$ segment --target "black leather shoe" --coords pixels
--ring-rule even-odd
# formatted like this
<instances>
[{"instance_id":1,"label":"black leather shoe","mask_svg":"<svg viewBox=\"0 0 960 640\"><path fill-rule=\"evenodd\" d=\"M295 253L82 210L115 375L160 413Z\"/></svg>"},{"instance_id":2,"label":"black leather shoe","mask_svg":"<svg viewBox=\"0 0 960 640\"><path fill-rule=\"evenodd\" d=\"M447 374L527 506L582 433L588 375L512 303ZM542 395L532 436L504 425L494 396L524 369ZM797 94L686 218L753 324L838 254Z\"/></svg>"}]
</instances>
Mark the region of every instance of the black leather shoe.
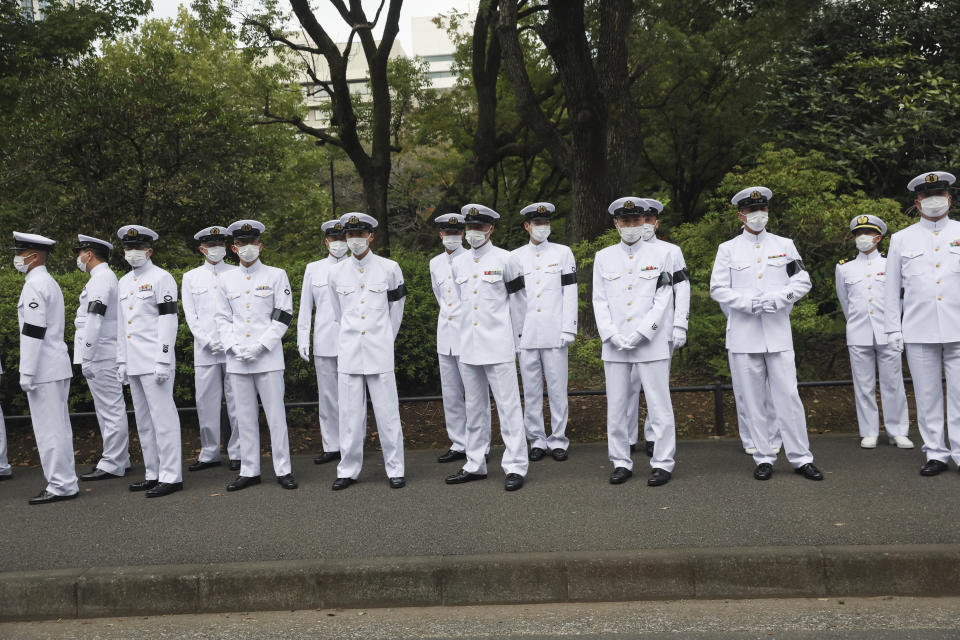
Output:
<instances>
[{"instance_id":1,"label":"black leather shoe","mask_svg":"<svg viewBox=\"0 0 960 640\"><path fill-rule=\"evenodd\" d=\"M802 474L807 480L820 481L824 479L823 475L813 463L807 463L794 470L796 474Z\"/></svg>"},{"instance_id":2,"label":"black leather shoe","mask_svg":"<svg viewBox=\"0 0 960 640\"><path fill-rule=\"evenodd\" d=\"M158 480L143 480L145 481L136 482L129 485L129 490L132 492L146 491L152 489L158 484Z\"/></svg>"},{"instance_id":3,"label":"black leather shoe","mask_svg":"<svg viewBox=\"0 0 960 640\"><path fill-rule=\"evenodd\" d=\"M556 448L551 451L552 458L556 461L563 461L567 460L568 456L567 450L559 448Z\"/></svg>"},{"instance_id":4,"label":"black leather shoe","mask_svg":"<svg viewBox=\"0 0 960 640\"><path fill-rule=\"evenodd\" d=\"M630 444L630 451L631 453L635 452L636 448L636 443L632 443L634 444Z\"/></svg>"},{"instance_id":5,"label":"black leather shoe","mask_svg":"<svg viewBox=\"0 0 960 640\"><path fill-rule=\"evenodd\" d=\"M246 476L238 475L233 482L227 485L227 491L237 491L242 490L251 486L258 485L261 483L261 476L258 475L250 477Z\"/></svg>"},{"instance_id":6,"label":"black leather shoe","mask_svg":"<svg viewBox=\"0 0 960 640\"><path fill-rule=\"evenodd\" d=\"M11 480L12 478L12 473L8 473L10 474L4 474L0 475L0 481Z\"/></svg>"},{"instance_id":7,"label":"black leather shoe","mask_svg":"<svg viewBox=\"0 0 960 640\"><path fill-rule=\"evenodd\" d=\"M345 489L351 485L357 482L355 479L349 478L337 478L334 482L332 486L332 490L336 491Z\"/></svg>"},{"instance_id":8,"label":"black leather shoe","mask_svg":"<svg viewBox=\"0 0 960 640\"><path fill-rule=\"evenodd\" d=\"M389 482L390 488L395 489L403 488L406 484L404 477L393 477L389 478Z\"/></svg>"},{"instance_id":9,"label":"black leather shoe","mask_svg":"<svg viewBox=\"0 0 960 640\"><path fill-rule=\"evenodd\" d=\"M437 460L438 463L446 463L458 460L466 460L466 453L463 451L458 451L450 449L438 457Z\"/></svg>"},{"instance_id":10,"label":"black leather shoe","mask_svg":"<svg viewBox=\"0 0 960 640\"><path fill-rule=\"evenodd\" d=\"M68 500L76 498L80 492L68 495L56 495L44 489L42 492L28 501L30 505L36 505Z\"/></svg>"},{"instance_id":11,"label":"black leather shoe","mask_svg":"<svg viewBox=\"0 0 960 640\"><path fill-rule=\"evenodd\" d=\"M333 452L325 452L313 459L314 464L326 464L333 461L341 459L341 454L338 450Z\"/></svg>"},{"instance_id":12,"label":"black leather shoe","mask_svg":"<svg viewBox=\"0 0 960 640\"><path fill-rule=\"evenodd\" d=\"M515 491L523 487L524 481L523 476L514 473L506 474L504 485L505 491Z\"/></svg>"},{"instance_id":13,"label":"black leather shoe","mask_svg":"<svg viewBox=\"0 0 960 640\"><path fill-rule=\"evenodd\" d=\"M205 462L198 460L188 466L188 471L193 472L215 467L221 466L221 460L214 460Z\"/></svg>"},{"instance_id":14,"label":"black leather shoe","mask_svg":"<svg viewBox=\"0 0 960 640\"><path fill-rule=\"evenodd\" d=\"M229 460L229 470L234 471L239 471L241 468L241 461L239 460Z\"/></svg>"},{"instance_id":15,"label":"black leather shoe","mask_svg":"<svg viewBox=\"0 0 960 640\"><path fill-rule=\"evenodd\" d=\"M618 467L611 473L609 481L612 484L622 484L629 478L632 476L632 470L622 467Z\"/></svg>"},{"instance_id":16,"label":"black leather shoe","mask_svg":"<svg viewBox=\"0 0 960 640\"><path fill-rule=\"evenodd\" d=\"M298 488L298 484L295 478L292 473L277 478L277 482L285 489L292 490Z\"/></svg>"},{"instance_id":17,"label":"black leather shoe","mask_svg":"<svg viewBox=\"0 0 960 640\"><path fill-rule=\"evenodd\" d=\"M924 476L935 476L949 469L947 463L936 460L929 460L921 467L920 474Z\"/></svg>"},{"instance_id":18,"label":"black leather shoe","mask_svg":"<svg viewBox=\"0 0 960 640\"><path fill-rule=\"evenodd\" d=\"M658 468L654 468L649 477L647 482L648 486L660 486L666 484L672 478L671 473L663 469Z\"/></svg>"},{"instance_id":19,"label":"black leather shoe","mask_svg":"<svg viewBox=\"0 0 960 640\"><path fill-rule=\"evenodd\" d=\"M476 474L467 472L463 469L461 469L456 473L445 478L445 483L449 485L466 483L472 481L485 479L487 478L487 474Z\"/></svg>"},{"instance_id":20,"label":"black leather shoe","mask_svg":"<svg viewBox=\"0 0 960 640\"><path fill-rule=\"evenodd\" d=\"M149 498L162 497L183 490L183 482L169 483L165 483L161 482L146 492L146 497Z\"/></svg>"},{"instance_id":21,"label":"black leather shoe","mask_svg":"<svg viewBox=\"0 0 960 640\"><path fill-rule=\"evenodd\" d=\"M543 459L545 455L545 450L538 447L530 448L529 457L529 461L538 461Z\"/></svg>"},{"instance_id":22,"label":"black leather shoe","mask_svg":"<svg viewBox=\"0 0 960 640\"><path fill-rule=\"evenodd\" d=\"M123 478L123 475L118 475L110 473L100 469L94 469L93 471L79 476L79 480L84 481L95 481L119 478Z\"/></svg>"},{"instance_id":23,"label":"black leather shoe","mask_svg":"<svg viewBox=\"0 0 960 640\"><path fill-rule=\"evenodd\" d=\"M762 463L757 465L755 469L753 474L755 479L763 481L768 480L771 478L773 472L773 468L771 464L767 463Z\"/></svg>"},{"instance_id":24,"label":"black leather shoe","mask_svg":"<svg viewBox=\"0 0 960 640\"><path fill-rule=\"evenodd\" d=\"M654 450L654 442L646 441L645 444L645 451L647 457L652 458Z\"/></svg>"}]
</instances>

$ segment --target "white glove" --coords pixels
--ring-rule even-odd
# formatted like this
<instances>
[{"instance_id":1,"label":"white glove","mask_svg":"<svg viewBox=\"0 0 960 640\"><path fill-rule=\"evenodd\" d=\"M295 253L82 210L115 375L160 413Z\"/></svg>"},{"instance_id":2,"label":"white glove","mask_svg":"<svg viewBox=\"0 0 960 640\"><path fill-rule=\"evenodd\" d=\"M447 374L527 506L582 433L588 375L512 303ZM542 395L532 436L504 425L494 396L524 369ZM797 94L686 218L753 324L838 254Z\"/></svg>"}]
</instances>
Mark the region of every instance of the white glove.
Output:
<instances>
[{"instance_id":1,"label":"white glove","mask_svg":"<svg viewBox=\"0 0 960 640\"><path fill-rule=\"evenodd\" d=\"M561 334L561 347L565 347L570 345L574 343L576 338L575 333L563 332Z\"/></svg>"},{"instance_id":2,"label":"white glove","mask_svg":"<svg viewBox=\"0 0 960 640\"><path fill-rule=\"evenodd\" d=\"M169 380L172 374L172 367L166 364L158 363L155 368L154 374L158 384L162 384Z\"/></svg>"},{"instance_id":3,"label":"white glove","mask_svg":"<svg viewBox=\"0 0 960 640\"><path fill-rule=\"evenodd\" d=\"M888 334L888 346L895 351L899 353L904 352L904 344L903 337L901 332L897 331Z\"/></svg>"},{"instance_id":4,"label":"white glove","mask_svg":"<svg viewBox=\"0 0 960 640\"><path fill-rule=\"evenodd\" d=\"M679 349L686 345L687 337L687 330L679 327L674 327L672 335L672 342L675 349Z\"/></svg>"},{"instance_id":5,"label":"white glove","mask_svg":"<svg viewBox=\"0 0 960 640\"><path fill-rule=\"evenodd\" d=\"M32 374L26 374L20 373L20 383L21 389L25 392L32 392L37 388L33 381L34 377Z\"/></svg>"},{"instance_id":6,"label":"white glove","mask_svg":"<svg viewBox=\"0 0 960 640\"><path fill-rule=\"evenodd\" d=\"M124 385L128 385L129 383L127 372L127 368L125 364L119 364L117 371L117 381Z\"/></svg>"},{"instance_id":7,"label":"white glove","mask_svg":"<svg viewBox=\"0 0 960 640\"><path fill-rule=\"evenodd\" d=\"M244 354L244 361L250 361L255 360L266 348L259 342L254 344L247 348Z\"/></svg>"},{"instance_id":8,"label":"white glove","mask_svg":"<svg viewBox=\"0 0 960 640\"><path fill-rule=\"evenodd\" d=\"M640 344L647 340L646 336L637 331L633 331L626 339L627 349L634 349Z\"/></svg>"},{"instance_id":9,"label":"white glove","mask_svg":"<svg viewBox=\"0 0 960 640\"><path fill-rule=\"evenodd\" d=\"M626 350L630 348L628 344L627 339L621 334L614 334L610 339L610 343L618 350Z\"/></svg>"},{"instance_id":10,"label":"white glove","mask_svg":"<svg viewBox=\"0 0 960 640\"><path fill-rule=\"evenodd\" d=\"M95 372L92 366L92 361L83 361L81 364L81 369L84 376L88 380L96 378Z\"/></svg>"},{"instance_id":11,"label":"white glove","mask_svg":"<svg viewBox=\"0 0 960 640\"><path fill-rule=\"evenodd\" d=\"M753 314L758 315L763 312L763 300L755 297L752 301L752 306L751 310Z\"/></svg>"},{"instance_id":12,"label":"white glove","mask_svg":"<svg viewBox=\"0 0 960 640\"><path fill-rule=\"evenodd\" d=\"M310 358L310 346L307 344L303 344L298 346L299 356L305 361L309 362Z\"/></svg>"},{"instance_id":13,"label":"white glove","mask_svg":"<svg viewBox=\"0 0 960 640\"><path fill-rule=\"evenodd\" d=\"M776 313L777 309L776 301L771 298L767 298L763 300L762 307L762 311L768 313Z\"/></svg>"},{"instance_id":14,"label":"white glove","mask_svg":"<svg viewBox=\"0 0 960 640\"><path fill-rule=\"evenodd\" d=\"M208 343L208 347L212 353L218 354L224 351L224 346L219 340L215 340Z\"/></svg>"}]
</instances>

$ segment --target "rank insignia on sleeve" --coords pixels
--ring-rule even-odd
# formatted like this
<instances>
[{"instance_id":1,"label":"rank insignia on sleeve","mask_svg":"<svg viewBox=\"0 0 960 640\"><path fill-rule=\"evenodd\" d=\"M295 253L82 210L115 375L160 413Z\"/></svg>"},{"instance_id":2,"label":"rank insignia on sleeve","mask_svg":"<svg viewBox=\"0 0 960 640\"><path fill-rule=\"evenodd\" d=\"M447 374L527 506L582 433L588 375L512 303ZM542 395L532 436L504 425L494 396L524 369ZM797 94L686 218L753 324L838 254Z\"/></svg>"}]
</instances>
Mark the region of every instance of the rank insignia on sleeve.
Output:
<instances>
[{"instance_id":1,"label":"rank insignia on sleeve","mask_svg":"<svg viewBox=\"0 0 960 640\"><path fill-rule=\"evenodd\" d=\"M31 301L28 305L30 309L35 309L39 307L39 304L35 301Z\"/></svg>"},{"instance_id":2,"label":"rank insignia on sleeve","mask_svg":"<svg viewBox=\"0 0 960 640\"><path fill-rule=\"evenodd\" d=\"M168 294L164 296L164 301L169 302L173 300L172 296L169 294Z\"/></svg>"},{"instance_id":3,"label":"rank insignia on sleeve","mask_svg":"<svg viewBox=\"0 0 960 640\"><path fill-rule=\"evenodd\" d=\"M169 346L165 344L162 347L162 352L164 353L168 353L169 349Z\"/></svg>"}]
</instances>

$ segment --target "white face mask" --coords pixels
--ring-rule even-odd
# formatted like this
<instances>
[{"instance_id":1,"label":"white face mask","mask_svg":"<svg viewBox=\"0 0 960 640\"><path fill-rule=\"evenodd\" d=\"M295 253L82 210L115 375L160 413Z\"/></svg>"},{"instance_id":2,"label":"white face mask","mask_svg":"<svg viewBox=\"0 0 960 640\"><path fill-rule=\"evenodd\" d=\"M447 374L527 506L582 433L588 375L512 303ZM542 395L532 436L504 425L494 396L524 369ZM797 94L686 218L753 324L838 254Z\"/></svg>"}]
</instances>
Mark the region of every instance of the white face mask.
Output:
<instances>
[{"instance_id":1,"label":"white face mask","mask_svg":"<svg viewBox=\"0 0 960 640\"><path fill-rule=\"evenodd\" d=\"M28 265L26 263L27 257L32 257L37 254L32 254L29 256L14 256L13 261L14 266L17 271L23 273L27 273L28 269Z\"/></svg>"},{"instance_id":2,"label":"white face mask","mask_svg":"<svg viewBox=\"0 0 960 640\"><path fill-rule=\"evenodd\" d=\"M226 254L226 248L219 246L207 247L206 257L209 261L216 264L223 260Z\"/></svg>"},{"instance_id":3,"label":"white face mask","mask_svg":"<svg viewBox=\"0 0 960 640\"><path fill-rule=\"evenodd\" d=\"M124 252L125 259L132 267L137 268L143 266L147 261L147 250L126 249Z\"/></svg>"},{"instance_id":4,"label":"white face mask","mask_svg":"<svg viewBox=\"0 0 960 640\"><path fill-rule=\"evenodd\" d=\"M82 257L78 254L76 261L77 268L82 272L86 272L87 270L87 263L82 261Z\"/></svg>"},{"instance_id":5,"label":"white face mask","mask_svg":"<svg viewBox=\"0 0 960 640\"><path fill-rule=\"evenodd\" d=\"M858 250L864 252L869 252L873 250L876 245L874 242L874 236L867 234L860 235L855 238L855 243Z\"/></svg>"},{"instance_id":6,"label":"white face mask","mask_svg":"<svg viewBox=\"0 0 960 640\"><path fill-rule=\"evenodd\" d=\"M456 235L444 235L442 238L442 243L446 250L450 251L454 251L462 247L463 236L458 234Z\"/></svg>"},{"instance_id":7,"label":"white face mask","mask_svg":"<svg viewBox=\"0 0 960 640\"><path fill-rule=\"evenodd\" d=\"M549 224L543 225L532 226L530 232L531 238L537 242L541 243L547 240L551 232L551 227Z\"/></svg>"},{"instance_id":8,"label":"white face mask","mask_svg":"<svg viewBox=\"0 0 960 640\"><path fill-rule=\"evenodd\" d=\"M922 213L930 217L938 217L946 213L949 209L949 202L947 196L931 196L920 201L920 206Z\"/></svg>"},{"instance_id":9,"label":"white face mask","mask_svg":"<svg viewBox=\"0 0 960 640\"><path fill-rule=\"evenodd\" d=\"M641 239L643 230L641 226L634 226L632 227L619 227L618 230L623 241L628 244L632 244Z\"/></svg>"},{"instance_id":10,"label":"white face mask","mask_svg":"<svg viewBox=\"0 0 960 640\"><path fill-rule=\"evenodd\" d=\"M247 244L249 245L238 246L237 252L240 259L245 262L250 263L254 262L259 256L260 250L260 246L256 244Z\"/></svg>"},{"instance_id":11,"label":"white face mask","mask_svg":"<svg viewBox=\"0 0 960 640\"><path fill-rule=\"evenodd\" d=\"M365 253L369 245L369 241L368 238L349 238L345 241L348 247L353 256L359 256Z\"/></svg>"},{"instance_id":12,"label":"white face mask","mask_svg":"<svg viewBox=\"0 0 960 640\"><path fill-rule=\"evenodd\" d=\"M752 230L758 232L764 230L769 218L769 213L765 211L754 211L746 214L747 226Z\"/></svg>"},{"instance_id":13,"label":"white face mask","mask_svg":"<svg viewBox=\"0 0 960 640\"><path fill-rule=\"evenodd\" d=\"M656 229L654 224L646 223L640 226L641 232L641 236L644 241L647 241L654 237Z\"/></svg>"},{"instance_id":14,"label":"white face mask","mask_svg":"<svg viewBox=\"0 0 960 640\"><path fill-rule=\"evenodd\" d=\"M469 245L474 248L480 247L486 242L487 236L486 232L477 230L467 230L465 233L465 238Z\"/></svg>"},{"instance_id":15,"label":"white face mask","mask_svg":"<svg viewBox=\"0 0 960 640\"><path fill-rule=\"evenodd\" d=\"M338 259L343 257L348 252L348 246L346 241L340 240L332 240L328 246L329 254Z\"/></svg>"}]
</instances>

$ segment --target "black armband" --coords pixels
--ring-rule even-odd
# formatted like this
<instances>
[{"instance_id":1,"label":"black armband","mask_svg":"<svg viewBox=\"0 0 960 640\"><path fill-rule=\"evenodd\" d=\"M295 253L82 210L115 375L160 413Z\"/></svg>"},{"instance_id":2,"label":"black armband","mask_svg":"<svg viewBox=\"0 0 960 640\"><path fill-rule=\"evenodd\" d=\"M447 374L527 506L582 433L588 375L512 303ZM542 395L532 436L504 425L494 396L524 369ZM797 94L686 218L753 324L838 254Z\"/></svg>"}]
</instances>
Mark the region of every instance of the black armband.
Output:
<instances>
[{"instance_id":1,"label":"black armband","mask_svg":"<svg viewBox=\"0 0 960 640\"><path fill-rule=\"evenodd\" d=\"M292 314L281 309L275 308L271 315L271 320L275 320L287 325L288 327L292 320Z\"/></svg>"},{"instance_id":2,"label":"black armband","mask_svg":"<svg viewBox=\"0 0 960 640\"><path fill-rule=\"evenodd\" d=\"M23 326L21 331L22 335L33 338L42 340L44 338L47 328L26 323Z\"/></svg>"},{"instance_id":3,"label":"black armband","mask_svg":"<svg viewBox=\"0 0 960 640\"><path fill-rule=\"evenodd\" d=\"M177 301L170 301L166 301L158 304L158 309L159 315L177 314Z\"/></svg>"},{"instance_id":4,"label":"black armband","mask_svg":"<svg viewBox=\"0 0 960 640\"><path fill-rule=\"evenodd\" d=\"M387 298L388 302L395 302L405 298L408 292L404 282L399 285L394 289L387 291Z\"/></svg>"},{"instance_id":5,"label":"black armband","mask_svg":"<svg viewBox=\"0 0 960 640\"><path fill-rule=\"evenodd\" d=\"M523 275L519 275L514 279L510 281L505 283L506 290L508 294L512 294L524 289L525 283Z\"/></svg>"},{"instance_id":6,"label":"black armband","mask_svg":"<svg viewBox=\"0 0 960 640\"><path fill-rule=\"evenodd\" d=\"M682 282L690 280L688 269L684 268L674 272L672 276L672 282L674 286Z\"/></svg>"},{"instance_id":7,"label":"black armband","mask_svg":"<svg viewBox=\"0 0 960 640\"><path fill-rule=\"evenodd\" d=\"M107 310L107 306L100 301L91 301L88 305L87 312L90 314L94 314L104 316Z\"/></svg>"},{"instance_id":8,"label":"black armband","mask_svg":"<svg viewBox=\"0 0 960 640\"><path fill-rule=\"evenodd\" d=\"M561 277L561 286L565 286L569 285L576 284L577 280L576 276L576 272L570 272L572 273L562 274Z\"/></svg>"},{"instance_id":9,"label":"black armband","mask_svg":"<svg viewBox=\"0 0 960 640\"><path fill-rule=\"evenodd\" d=\"M657 284L657 288L665 286L672 286L673 285L671 274L667 272L661 272Z\"/></svg>"},{"instance_id":10,"label":"black armband","mask_svg":"<svg viewBox=\"0 0 960 640\"><path fill-rule=\"evenodd\" d=\"M805 271L805 267L801 259L793 260L786 265L786 270L789 278L796 274L802 271Z\"/></svg>"}]
</instances>

